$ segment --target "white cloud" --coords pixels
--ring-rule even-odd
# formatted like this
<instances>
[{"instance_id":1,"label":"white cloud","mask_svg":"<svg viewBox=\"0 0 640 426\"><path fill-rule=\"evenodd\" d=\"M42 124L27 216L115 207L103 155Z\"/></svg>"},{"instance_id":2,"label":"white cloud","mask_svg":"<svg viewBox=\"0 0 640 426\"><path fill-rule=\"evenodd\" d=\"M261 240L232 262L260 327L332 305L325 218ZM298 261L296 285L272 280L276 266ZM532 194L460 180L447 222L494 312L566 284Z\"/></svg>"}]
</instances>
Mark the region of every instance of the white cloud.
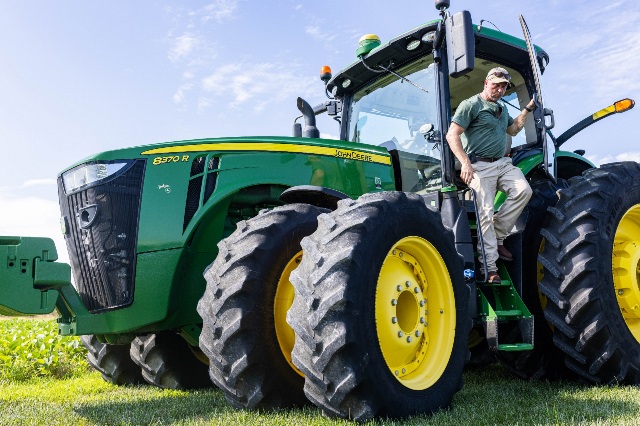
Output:
<instances>
[{"instance_id":1,"label":"white cloud","mask_svg":"<svg viewBox=\"0 0 640 426\"><path fill-rule=\"evenodd\" d=\"M592 8L583 1L584 7L576 5L566 19L566 24L549 30L539 40L549 52L554 52L551 58L552 62L558 61L562 71L560 78L564 81L563 87L566 96L580 95L585 103L598 104L601 98L613 101L615 97L627 95L635 91L640 91L640 82L633 77L640 66L640 34L635 30L640 24L640 10L628 6L629 2L616 2L602 8ZM574 83L578 81L590 81L589 89Z\"/></svg>"},{"instance_id":2,"label":"white cloud","mask_svg":"<svg viewBox=\"0 0 640 426\"><path fill-rule=\"evenodd\" d=\"M206 77L202 81L203 90L213 94L220 99L224 99L223 103L228 104L233 107L237 107L249 101L253 102L253 110L262 111L268 104L285 100L297 96L310 95L310 88L316 80L310 77L301 76L297 66L289 64L273 63L250 64L246 63L234 63L218 67L215 72Z\"/></svg>"},{"instance_id":3,"label":"white cloud","mask_svg":"<svg viewBox=\"0 0 640 426\"><path fill-rule=\"evenodd\" d=\"M198 111L202 111L211 106L211 101L208 99L204 97L202 97L198 99L197 108L198 106Z\"/></svg>"},{"instance_id":4,"label":"white cloud","mask_svg":"<svg viewBox=\"0 0 640 426\"><path fill-rule=\"evenodd\" d=\"M310 25L305 27L305 33L309 34L313 38L318 41L324 42L325 43L329 43L333 41L338 37L338 33L334 32L330 33L323 31L319 25Z\"/></svg>"},{"instance_id":5,"label":"white cloud","mask_svg":"<svg viewBox=\"0 0 640 426\"><path fill-rule=\"evenodd\" d=\"M169 51L168 56L171 62L175 63L189 56L194 50L200 42L199 38L193 35L189 34L184 34L177 37L173 40L173 44Z\"/></svg>"},{"instance_id":6,"label":"white cloud","mask_svg":"<svg viewBox=\"0 0 640 426\"><path fill-rule=\"evenodd\" d=\"M179 7L167 8L167 13L171 14L175 22L174 28L168 33L167 40L169 47L167 54L170 61L177 67L182 67L181 74L181 81L172 97L174 102L180 105L183 109L188 107L186 100L186 93L195 88L189 81L197 79L213 67L213 61L217 58L219 47L216 43L215 33L217 25L234 18L238 7L238 0L214 0L205 6L198 9L191 9Z\"/></svg>"},{"instance_id":7,"label":"white cloud","mask_svg":"<svg viewBox=\"0 0 640 426\"><path fill-rule=\"evenodd\" d=\"M176 92L173 97L174 102L178 104L181 104L185 102L186 97L186 93L192 89L194 84L190 83L186 83L179 86Z\"/></svg>"},{"instance_id":8,"label":"white cloud","mask_svg":"<svg viewBox=\"0 0 640 426\"><path fill-rule=\"evenodd\" d=\"M201 20L205 22L210 20L214 20L220 23L233 17L235 11L237 7L237 0L215 0L214 2L204 7L199 11L194 14L201 16Z\"/></svg>"},{"instance_id":9,"label":"white cloud","mask_svg":"<svg viewBox=\"0 0 640 426\"><path fill-rule=\"evenodd\" d=\"M614 162L627 161L631 161L640 162L640 152L625 152L620 154L614 155L599 156L591 155L586 156L589 161L593 162L597 166L608 163Z\"/></svg>"}]
</instances>

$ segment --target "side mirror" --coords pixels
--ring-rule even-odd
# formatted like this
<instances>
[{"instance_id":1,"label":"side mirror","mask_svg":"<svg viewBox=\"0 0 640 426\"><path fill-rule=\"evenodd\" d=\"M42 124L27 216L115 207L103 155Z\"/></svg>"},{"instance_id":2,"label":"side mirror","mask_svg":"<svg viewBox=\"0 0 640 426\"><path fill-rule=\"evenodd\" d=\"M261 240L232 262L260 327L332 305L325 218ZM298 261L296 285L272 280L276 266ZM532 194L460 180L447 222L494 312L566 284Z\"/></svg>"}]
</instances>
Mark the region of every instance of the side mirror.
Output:
<instances>
[{"instance_id":1,"label":"side mirror","mask_svg":"<svg viewBox=\"0 0 640 426\"><path fill-rule=\"evenodd\" d=\"M450 76L456 78L468 73L474 69L475 50L475 39L471 16L469 11L462 11L447 17L445 26L446 30L446 43L449 72Z\"/></svg>"}]
</instances>

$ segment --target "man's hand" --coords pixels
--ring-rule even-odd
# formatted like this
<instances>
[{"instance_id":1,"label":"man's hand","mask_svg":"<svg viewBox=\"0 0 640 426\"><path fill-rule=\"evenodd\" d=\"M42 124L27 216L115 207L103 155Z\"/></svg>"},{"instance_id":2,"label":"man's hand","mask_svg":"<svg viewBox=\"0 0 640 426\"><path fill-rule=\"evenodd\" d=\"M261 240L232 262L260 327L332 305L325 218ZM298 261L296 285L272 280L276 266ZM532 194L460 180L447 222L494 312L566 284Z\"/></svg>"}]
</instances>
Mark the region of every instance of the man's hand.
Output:
<instances>
[{"instance_id":1,"label":"man's hand","mask_svg":"<svg viewBox=\"0 0 640 426\"><path fill-rule=\"evenodd\" d=\"M446 137L452 151L459 161L461 165L461 178L468 186L473 178L473 170L470 159L463 149L460 137L465 129L456 123L452 122Z\"/></svg>"},{"instance_id":2,"label":"man's hand","mask_svg":"<svg viewBox=\"0 0 640 426\"><path fill-rule=\"evenodd\" d=\"M462 163L461 170L461 179L468 185L470 184L473 178L473 170L472 166L470 162L466 162L468 163Z\"/></svg>"},{"instance_id":3,"label":"man's hand","mask_svg":"<svg viewBox=\"0 0 640 426\"><path fill-rule=\"evenodd\" d=\"M527 110L532 110L532 111L536 109L535 100L532 98L528 104L527 103L527 107L526 105Z\"/></svg>"}]
</instances>

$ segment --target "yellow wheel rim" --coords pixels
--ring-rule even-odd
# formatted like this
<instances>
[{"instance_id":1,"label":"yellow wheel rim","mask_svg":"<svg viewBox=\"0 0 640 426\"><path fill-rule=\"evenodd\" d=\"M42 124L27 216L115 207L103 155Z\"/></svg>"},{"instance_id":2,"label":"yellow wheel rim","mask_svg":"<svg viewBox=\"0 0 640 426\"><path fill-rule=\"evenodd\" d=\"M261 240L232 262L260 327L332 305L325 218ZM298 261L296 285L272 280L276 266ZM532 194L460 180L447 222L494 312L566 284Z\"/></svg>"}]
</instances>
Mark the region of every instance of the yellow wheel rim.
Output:
<instances>
[{"instance_id":1,"label":"yellow wheel rim","mask_svg":"<svg viewBox=\"0 0 640 426\"><path fill-rule=\"evenodd\" d=\"M302 258L302 250L289 260L282 273L278 282L276 292L274 303L274 318L276 334L279 346L286 360L293 370L297 372L300 376L304 377L303 373L298 370L292 362L291 353L293 349L295 340L295 334L293 330L286 321L286 315L293 302L294 296L294 288L289 279L291 273L299 264Z\"/></svg>"},{"instance_id":2,"label":"yellow wheel rim","mask_svg":"<svg viewBox=\"0 0 640 426\"><path fill-rule=\"evenodd\" d=\"M400 239L388 253L382 265L376 289L375 304L376 332L381 350L387 366L396 379L406 387L415 390L424 390L431 386L442 376L451 356L455 336L456 320L456 309L452 283L446 266L440 254L434 246L423 238L413 236Z\"/></svg>"},{"instance_id":3,"label":"yellow wheel rim","mask_svg":"<svg viewBox=\"0 0 640 426\"><path fill-rule=\"evenodd\" d=\"M640 344L640 203L628 210L622 218L616 231L613 246L612 267L614 286L619 307L627 326L634 337Z\"/></svg>"}]
</instances>

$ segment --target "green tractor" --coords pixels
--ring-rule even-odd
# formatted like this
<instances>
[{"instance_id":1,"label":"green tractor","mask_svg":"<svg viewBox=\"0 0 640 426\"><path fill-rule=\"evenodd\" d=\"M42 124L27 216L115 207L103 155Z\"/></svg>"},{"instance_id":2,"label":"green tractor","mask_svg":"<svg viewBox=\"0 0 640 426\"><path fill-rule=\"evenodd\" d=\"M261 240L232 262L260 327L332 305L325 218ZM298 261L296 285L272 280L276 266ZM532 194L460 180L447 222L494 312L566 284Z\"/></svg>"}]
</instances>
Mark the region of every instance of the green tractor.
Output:
<instances>
[{"instance_id":1,"label":"green tractor","mask_svg":"<svg viewBox=\"0 0 640 426\"><path fill-rule=\"evenodd\" d=\"M61 223L72 265L58 263L55 247L50 239L0 237L0 255L8 259L0 267L0 315L44 314L57 309L60 334L81 335L91 363L107 380L117 384L149 383L166 388L189 388L216 385L236 408L280 408L315 403L326 415L363 420L381 416L399 418L446 408L462 385L462 370L471 355L490 351L516 375L528 379L576 378L592 383L640 384L640 165L629 162L596 167L582 156L584 151L566 152L560 146L578 131L607 116L633 108L634 102L626 98L592 115L558 136L552 134L553 112L544 105L539 75L548 63L548 55L531 41L523 18L524 40L472 23L469 12L448 13L449 1L436 1L439 18L416 27L383 44L372 34L361 39L356 62L335 75L322 71L328 100L314 107L299 97L297 103L304 123L295 123L292 137L245 137L192 140L129 148L97 154L65 169L58 177ZM443 136L460 101L479 92L487 72L496 65L508 69L513 81L503 100L517 112L534 97L537 108L521 134L511 140L508 154L529 180L534 195L506 242L515 260L500 265L501 284L477 281L477 244L483 237L476 225L474 194L459 180L453 155ZM315 118L321 113L337 120L340 140L320 139ZM506 196L499 193L494 206L498 209Z\"/></svg>"}]
</instances>

